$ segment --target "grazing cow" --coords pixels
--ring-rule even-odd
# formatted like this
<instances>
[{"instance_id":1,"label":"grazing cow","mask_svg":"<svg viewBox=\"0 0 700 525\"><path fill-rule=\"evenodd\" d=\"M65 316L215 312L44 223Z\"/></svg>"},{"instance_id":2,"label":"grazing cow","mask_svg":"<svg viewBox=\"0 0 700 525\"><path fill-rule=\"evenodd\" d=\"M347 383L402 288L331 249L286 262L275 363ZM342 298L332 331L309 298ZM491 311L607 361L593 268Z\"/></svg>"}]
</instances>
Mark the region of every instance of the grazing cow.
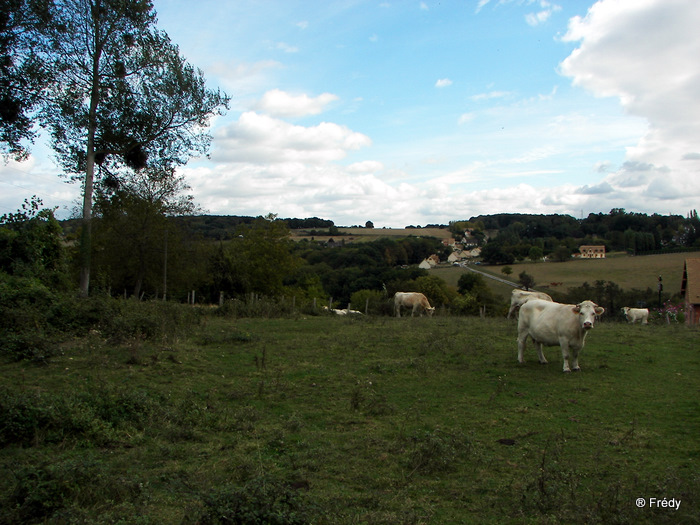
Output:
<instances>
[{"instance_id":1,"label":"grazing cow","mask_svg":"<svg viewBox=\"0 0 700 525\"><path fill-rule=\"evenodd\" d=\"M401 317L400 313L401 307L412 308L411 315L413 317L417 310L421 316L422 316L425 311L429 316L433 315L435 308L430 306L430 303L423 293L415 292L396 292L394 299L394 308L396 317Z\"/></svg>"},{"instance_id":2,"label":"grazing cow","mask_svg":"<svg viewBox=\"0 0 700 525\"><path fill-rule=\"evenodd\" d=\"M628 322L633 323L639 321L643 324L648 324L648 320L649 310L646 308L637 308L623 307L621 310L625 316Z\"/></svg>"},{"instance_id":3,"label":"grazing cow","mask_svg":"<svg viewBox=\"0 0 700 525\"><path fill-rule=\"evenodd\" d=\"M561 345L564 372L576 371L580 370L578 363L578 355L584 345L586 335L589 330L593 328L596 317L603 314L605 310L590 301L584 301L576 305L569 305L535 299L527 302L521 307L518 325L518 362L524 363L523 353L528 336L532 338L538 353L540 363L545 364L547 361L542 351L542 345L549 346ZM568 364L571 350L571 368Z\"/></svg>"},{"instance_id":4,"label":"grazing cow","mask_svg":"<svg viewBox=\"0 0 700 525\"><path fill-rule=\"evenodd\" d=\"M514 312L517 314L519 308L529 300L534 299L539 299L552 302L552 298L547 294L542 292L519 290L521 289L512 289L511 304L507 317L509 320Z\"/></svg>"}]
</instances>

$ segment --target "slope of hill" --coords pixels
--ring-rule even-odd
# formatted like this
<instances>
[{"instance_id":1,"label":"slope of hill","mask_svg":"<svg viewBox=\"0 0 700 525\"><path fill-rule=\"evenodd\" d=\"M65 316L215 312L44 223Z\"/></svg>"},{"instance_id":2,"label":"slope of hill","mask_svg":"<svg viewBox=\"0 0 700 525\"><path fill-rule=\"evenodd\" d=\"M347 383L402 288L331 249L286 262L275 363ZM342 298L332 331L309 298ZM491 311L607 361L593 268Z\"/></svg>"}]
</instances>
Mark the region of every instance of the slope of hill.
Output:
<instances>
[{"instance_id":1,"label":"slope of hill","mask_svg":"<svg viewBox=\"0 0 700 525\"><path fill-rule=\"evenodd\" d=\"M643 256L629 256L625 255L613 256L603 259L577 259L562 263L551 262L543 263L523 263L511 265L513 271L509 279L517 282L519 273L524 272L534 277L537 289L545 291L565 291L570 288L581 286L585 281L592 285L599 280L614 282L625 290L650 288L655 291L661 275L665 294L675 295L680 293L685 258L700 258L700 251ZM456 286L459 278L467 270L463 268L443 266L430 272L444 279L448 284ZM480 266L479 270L503 277L502 266ZM490 285L501 295L511 292L507 285L497 283Z\"/></svg>"}]
</instances>

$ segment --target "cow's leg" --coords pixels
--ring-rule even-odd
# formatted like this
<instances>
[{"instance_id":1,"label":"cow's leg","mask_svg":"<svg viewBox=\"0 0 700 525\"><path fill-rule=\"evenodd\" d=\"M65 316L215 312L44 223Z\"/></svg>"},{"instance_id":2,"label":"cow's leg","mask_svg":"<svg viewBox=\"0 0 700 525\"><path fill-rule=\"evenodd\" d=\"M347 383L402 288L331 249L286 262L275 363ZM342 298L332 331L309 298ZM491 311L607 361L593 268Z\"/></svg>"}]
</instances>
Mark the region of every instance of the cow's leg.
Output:
<instances>
[{"instance_id":1,"label":"cow's leg","mask_svg":"<svg viewBox=\"0 0 700 525\"><path fill-rule=\"evenodd\" d=\"M562 352L563 364L563 372L570 372L571 370L569 364L569 343L565 338L560 339L560 344Z\"/></svg>"},{"instance_id":2,"label":"cow's leg","mask_svg":"<svg viewBox=\"0 0 700 525\"><path fill-rule=\"evenodd\" d=\"M411 315L413 318L415 314L418 307L417 303L416 305L414 305L412 309Z\"/></svg>"},{"instance_id":3,"label":"cow's leg","mask_svg":"<svg viewBox=\"0 0 700 525\"><path fill-rule=\"evenodd\" d=\"M580 349L581 348L576 348L572 347L571 350L571 370L574 371L579 371L581 370L578 363L578 356Z\"/></svg>"},{"instance_id":4,"label":"cow's leg","mask_svg":"<svg viewBox=\"0 0 700 525\"><path fill-rule=\"evenodd\" d=\"M401 317L400 312L400 305L396 304L395 305L395 316L397 317Z\"/></svg>"},{"instance_id":5,"label":"cow's leg","mask_svg":"<svg viewBox=\"0 0 700 525\"><path fill-rule=\"evenodd\" d=\"M543 347L542 343L533 340L537 351L540 364L547 364L548 362L543 353Z\"/></svg>"},{"instance_id":6,"label":"cow's leg","mask_svg":"<svg viewBox=\"0 0 700 525\"><path fill-rule=\"evenodd\" d=\"M520 363L524 363L524 360L523 355L527 337L526 335L524 338L519 335L517 340L518 344L518 362Z\"/></svg>"},{"instance_id":7,"label":"cow's leg","mask_svg":"<svg viewBox=\"0 0 700 525\"><path fill-rule=\"evenodd\" d=\"M513 305L512 304L507 315L507 319L510 319L515 309L515 306Z\"/></svg>"},{"instance_id":8,"label":"cow's leg","mask_svg":"<svg viewBox=\"0 0 700 525\"><path fill-rule=\"evenodd\" d=\"M524 351L527 341L528 336L528 332L527 328L519 330L517 341L518 343L518 363L524 363L524 356L523 358Z\"/></svg>"}]
</instances>

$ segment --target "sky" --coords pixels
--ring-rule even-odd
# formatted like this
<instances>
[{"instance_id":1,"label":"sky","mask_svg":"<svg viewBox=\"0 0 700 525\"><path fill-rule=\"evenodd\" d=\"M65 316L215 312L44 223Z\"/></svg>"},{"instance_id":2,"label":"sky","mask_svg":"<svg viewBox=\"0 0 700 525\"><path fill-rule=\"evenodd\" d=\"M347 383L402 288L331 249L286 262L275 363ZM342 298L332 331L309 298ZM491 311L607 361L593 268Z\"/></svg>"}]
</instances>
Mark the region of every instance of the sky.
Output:
<instances>
[{"instance_id":1,"label":"sky","mask_svg":"<svg viewBox=\"0 0 700 525\"><path fill-rule=\"evenodd\" d=\"M229 111L211 122L212 145L209 158L194 159L180 170L205 214L327 218L339 226L362 225L371 220L375 227L440 224L492 213L568 214L580 218L621 207L630 212L686 215L700 206L700 19L698 0L386 0L154 0L159 28L167 32L189 62L202 70L210 88L223 90L232 98ZM16 210L25 198L36 194L63 219L75 212L80 198L80 185L65 183L49 149L37 143L28 162L0 164L0 214Z\"/></svg>"}]
</instances>

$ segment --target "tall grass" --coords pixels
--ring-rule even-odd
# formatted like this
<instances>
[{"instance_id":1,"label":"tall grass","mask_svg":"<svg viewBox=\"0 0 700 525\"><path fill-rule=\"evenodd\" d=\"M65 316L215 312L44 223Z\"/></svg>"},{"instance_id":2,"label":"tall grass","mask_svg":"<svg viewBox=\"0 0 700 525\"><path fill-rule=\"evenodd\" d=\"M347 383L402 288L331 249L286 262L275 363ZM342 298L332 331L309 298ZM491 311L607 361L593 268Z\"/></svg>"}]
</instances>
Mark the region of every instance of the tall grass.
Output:
<instances>
[{"instance_id":1,"label":"tall grass","mask_svg":"<svg viewBox=\"0 0 700 525\"><path fill-rule=\"evenodd\" d=\"M540 365L530 345L523 366L516 362L515 322L502 319L296 316L268 319L205 315L195 331L167 341L117 342L94 332L63 346L63 351L39 367L28 361L4 363L0 405L0 523L397 523L692 523L700 520L700 492L697 436L700 431L700 347L697 330L678 325L630 325L600 322L589 335L581 359L582 373L562 374L558 348L545 349L550 365ZM680 498L680 509L636 507L639 498Z\"/></svg>"}]
</instances>

